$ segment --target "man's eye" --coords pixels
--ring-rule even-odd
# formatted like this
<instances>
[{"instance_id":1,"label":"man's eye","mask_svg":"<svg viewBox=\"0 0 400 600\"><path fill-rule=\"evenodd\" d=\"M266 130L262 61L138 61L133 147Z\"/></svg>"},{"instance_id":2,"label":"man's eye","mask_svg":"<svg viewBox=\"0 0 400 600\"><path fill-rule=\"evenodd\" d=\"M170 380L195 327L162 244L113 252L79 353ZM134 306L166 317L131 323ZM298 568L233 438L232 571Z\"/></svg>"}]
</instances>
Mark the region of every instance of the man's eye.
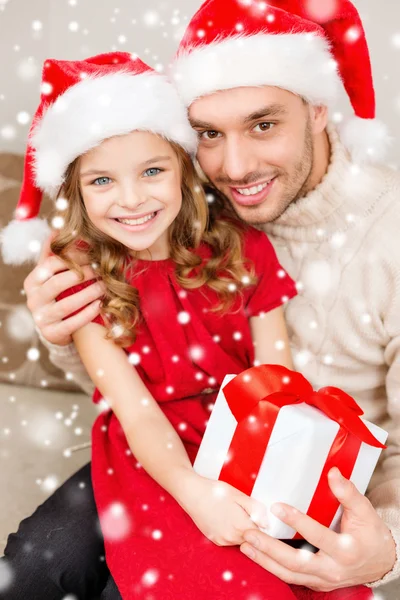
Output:
<instances>
[{"instance_id":1,"label":"man's eye","mask_svg":"<svg viewBox=\"0 0 400 600\"><path fill-rule=\"evenodd\" d=\"M254 129L255 131L264 132L268 131L274 127L274 123L268 122L263 122L258 124L254 127Z\"/></svg>"},{"instance_id":2,"label":"man's eye","mask_svg":"<svg viewBox=\"0 0 400 600\"><path fill-rule=\"evenodd\" d=\"M101 185L106 185L111 182L111 179L107 177L100 177L93 181L94 186L95 185L98 185L103 186Z\"/></svg>"},{"instance_id":3,"label":"man's eye","mask_svg":"<svg viewBox=\"0 0 400 600\"><path fill-rule=\"evenodd\" d=\"M161 169L157 168L148 168L143 174L143 176L148 177L152 177L156 175L161 172Z\"/></svg>"},{"instance_id":4,"label":"man's eye","mask_svg":"<svg viewBox=\"0 0 400 600\"><path fill-rule=\"evenodd\" d=\"M220 133L214 130L206 130L208 131L200 132L199 135L200 139L204 139L211 140L218 138L218 137L220 134Z\"/></svg>"}]
</instances>

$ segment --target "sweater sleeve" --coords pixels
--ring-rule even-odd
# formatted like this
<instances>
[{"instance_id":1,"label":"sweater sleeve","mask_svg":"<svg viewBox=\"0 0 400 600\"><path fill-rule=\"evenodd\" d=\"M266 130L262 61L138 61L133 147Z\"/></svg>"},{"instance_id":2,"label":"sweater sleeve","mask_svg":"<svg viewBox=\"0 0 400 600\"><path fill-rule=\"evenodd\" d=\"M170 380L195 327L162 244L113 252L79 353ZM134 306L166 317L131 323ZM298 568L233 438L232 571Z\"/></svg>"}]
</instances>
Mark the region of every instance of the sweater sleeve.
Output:
<instances>
[{"instance_id":1,"label":"sweater sleeve","mask_svg":"<svg viewBox=\"0 0 400 600\"><path fill-rule=\"evenodd\" d=\"M49 351L49 356L50 360L54 365L70 375L73 379L87 394L92 395L95 387L90 378L82 362L74 343L64 346L59 346L48 342L38 329L39 337ZM76 285L61 293L57 298L58 301L79 291L91 285L96 280L90 280ZM104 326L103 319L98 315L92 321ZM79 310L71 314L70 316L79 313Z\"/></svg>"},{"instance_id":2,"label":"sweater sleeve","mask_svg":"<svg viewBox=\"0 0 400 600\"><path fill-rule=\"evenodd\" d=\"M400 577L400 272L395 280L395 287L390 295L390 302L384 318L384 326L389 340L384 351L385 361L388 367L386 379L387 410L389 418L387 429L389 434L387 445L387 449L383 451L373 482L373 487L369 488L368 495L369 499L379 515L389 528L396 545L397 560L392 570L380 580L372 583L369 587L376 587L394 580Z\"/></svg>"}]
</instances>

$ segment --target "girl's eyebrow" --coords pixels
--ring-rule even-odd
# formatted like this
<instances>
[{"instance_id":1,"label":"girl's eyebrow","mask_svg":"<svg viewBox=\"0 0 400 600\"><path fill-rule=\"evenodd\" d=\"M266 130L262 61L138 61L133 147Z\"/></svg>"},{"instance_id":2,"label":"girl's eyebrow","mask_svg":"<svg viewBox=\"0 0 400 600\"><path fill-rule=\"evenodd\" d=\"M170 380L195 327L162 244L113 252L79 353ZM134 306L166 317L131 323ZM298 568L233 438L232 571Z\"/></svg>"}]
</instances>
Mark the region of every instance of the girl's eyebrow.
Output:
<instances>
[{"instance_id":1,"label":"girl's eyebrow","mask_svg":"<svg viewBox=\"0 0 400 600\"><path fill-rule=\"evenodd\" d=\"M156 156L149 159L140 164L140 166L145 166L152 163L157 162L169 160L171 160L171 156L165 155L164 156L160 155L161 156Z\"/></svg>"},{"instance_id":2,"label":"girl's eyebrow","mask_svg":"<svg viewBox=\"0 0 400 600\"><path fill-rule=\"evenodd\" d=\"M95 169L84 171L79 174L81 178L89 176L109 176L110 172L105 170ZM163 156L159 155L161 156L156 156L149 159L140 164L139 167L143 167L149 164L156 162L171 160L171 156L167 155Z\"/></svg>"},{"instance_id":3,"label":"girl's eyebrow","mask_svg":"<svg viewBox=\"0 0 400 600\"><path fill-rule=\"evenodd\" d=\"M98 176L102 175L103 176L109 176L109 172L104 170L94 169L92 170L88 170L80 173L80 177L82 178L88 176L93 176L97 175Z\"/></svg>"}]
</instances>

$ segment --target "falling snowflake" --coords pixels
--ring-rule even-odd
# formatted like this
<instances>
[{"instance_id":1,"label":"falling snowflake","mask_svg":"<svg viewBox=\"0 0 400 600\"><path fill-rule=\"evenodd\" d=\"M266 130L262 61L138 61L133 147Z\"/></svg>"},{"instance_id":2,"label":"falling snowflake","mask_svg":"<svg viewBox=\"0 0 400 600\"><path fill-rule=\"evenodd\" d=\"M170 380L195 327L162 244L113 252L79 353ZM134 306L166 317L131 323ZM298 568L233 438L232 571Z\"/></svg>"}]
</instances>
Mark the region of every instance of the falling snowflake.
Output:
<instances>
[{"instance_id":1,"label":"falling snowflake","mask_svg":"<svg viewBox=\"0 0 400 600\"><path fill-rule=\"evenodd\" d=\"M157 570L153 569L149 569L143 574L142 579L142 584L146 586L146 587L150 587L152 586L158 581L159 577L159 573Z\"/></svg>"},{"instance_id":2,"label":"falling snowflake","mask_svg":"<svg viewBox=\"0 0 400 600\"><path fill-rule=\"evenodd\" d=\"M101 517L102 530L105 538L109 540L123 540L132 530L132 523L124 505L119 502L112 503L102 514Z\"/></svg>"},{"instance_id":3,"label":"falling snowflake","mask_svg":"<svg viewBox=\"0 0 400 600\"><path fill-rule=\"evenodd\" d=\"M7 590L11 584L13 579L13 573L11 567L8 563L3 560L3 561L0 562L0 591L3 592Z\"/></svg>"},{"instance_id":4,"label":"falling snowflake","mask_svg":"<svg viewBox=\"0 0 400 600\"><path fill-rule=\"evenodd\" d=\"M146 12L143 16L143 21L146 26L151 27L157 26L159 24L160 18L159 14L155 11L151 10Z\"/></svg>"},{"instance_id":5,"label":"falling snowflake","mask_svg":"<svg viewBox=\"0 0 400 600\"><path fill-rule=\"evenodd\" d=\"M43 28L43 24L41 21L37 20L36 20L32 22L32 29L37 32L42 30Z\"/></svg>"}]
</instances>

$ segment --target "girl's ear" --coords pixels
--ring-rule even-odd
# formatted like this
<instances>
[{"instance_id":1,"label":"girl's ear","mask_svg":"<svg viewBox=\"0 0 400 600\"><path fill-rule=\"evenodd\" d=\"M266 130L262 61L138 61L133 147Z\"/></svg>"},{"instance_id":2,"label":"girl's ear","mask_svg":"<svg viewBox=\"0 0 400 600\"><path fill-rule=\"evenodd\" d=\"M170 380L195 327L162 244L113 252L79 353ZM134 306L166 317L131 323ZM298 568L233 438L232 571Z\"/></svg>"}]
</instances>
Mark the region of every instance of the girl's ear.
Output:
<instances>
[{"instance_id":1,"label":"girl's ear","mask_svg":"<svg viewBox=\"0 0 400 600\"><path fill-rule=\"evenodd\" d=\"M323 105L310 105L310 114L312 126L312 131L314 135L321 133L326 127L328 122L328 110L327 106Z\"/></svg>"}]
</instances>

